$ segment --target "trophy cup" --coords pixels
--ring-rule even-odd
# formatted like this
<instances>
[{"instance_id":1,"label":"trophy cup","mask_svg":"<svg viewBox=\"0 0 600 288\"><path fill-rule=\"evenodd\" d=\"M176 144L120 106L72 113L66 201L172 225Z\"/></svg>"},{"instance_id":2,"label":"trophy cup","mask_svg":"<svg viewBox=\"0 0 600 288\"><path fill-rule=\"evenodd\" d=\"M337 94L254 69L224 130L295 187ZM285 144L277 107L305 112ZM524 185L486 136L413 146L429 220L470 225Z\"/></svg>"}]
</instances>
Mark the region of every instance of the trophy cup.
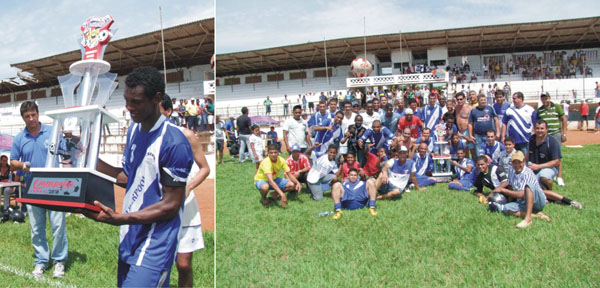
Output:
<instances>
[{"instance_id":1,"label":"trophy cup","mask_svg":"<svg viewBox=\"0 0 600 288\"><path fill-rule=\"evenodd\" d=\"M102 59L106 46L112 37L110 27L114 21L111 15L101 17L90 17L81 25L81 33L83 38L81 42L82 60L73 63L69 68L71 73L58 78L62 92L65 108L46 112L46 115L53 119L53 126L48 148L47 160L44 168L32 168L30 177L26 180L26 188L22 196L17 201L54 210L72 212L81 208L97 211L101 210L92 203L97 200L111 208L115 209L114 188L115 179L96 170L103 125L118 121L117 117L102 108L119 83L115 81L117 73L109 73L110 64ZM63 137L62 133L69 134L69 137Z\"/></svg>"},{"instance_id":2,"label":"trophy cup","mask_svg":"<svg viewBox=\"0 0 600 288\"><path fill-rule=\"evenodd\" d=\"M446 130L446 125L442 123L443 124L437 124L434 128L435 139L433 153L434 170L432 176L436 178L436 181L441 182L449 182L451 178L451 158L449 146L448 142L445 140Z\"/></svg>"}]
</instances>

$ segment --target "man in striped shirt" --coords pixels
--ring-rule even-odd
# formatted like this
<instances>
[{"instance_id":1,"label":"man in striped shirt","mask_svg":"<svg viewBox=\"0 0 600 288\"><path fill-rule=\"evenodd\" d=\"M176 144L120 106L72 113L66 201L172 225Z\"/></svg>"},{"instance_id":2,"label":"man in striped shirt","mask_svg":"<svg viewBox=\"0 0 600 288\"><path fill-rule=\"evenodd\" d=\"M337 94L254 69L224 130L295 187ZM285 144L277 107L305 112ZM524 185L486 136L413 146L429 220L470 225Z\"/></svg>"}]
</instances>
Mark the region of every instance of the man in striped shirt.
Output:
<instances>
[{"instance_id":1,"label":"man in striped shirt","mask_svg":"<svg viewBox=\"0 0 600 288\"><path fill-rule=\"evenodd\" d=\"M490 209L519 217L525 218L516 226L519 228L526 228L532 224L532 217L541 218L548 221L551 219L548 216L541 212L546 204L546 197L539 184L536 176L532 170L526 166L524 154L520 151L516 151L512 157L512 168L509 168L508 175L508 181L502 182L499 187L493 191L498 192L510 197L517 199L516 202L511 202L503 205L495 202L489 202ZM510 184L511 189L508 188Z\"/></svg>"},{"instance_id":2,"label":"man in striped shirt","mask_svg":"<svg viewBox=\"0 0 600 288\"><path fill-rule=\"evenodd\" d=\"M557 140L558 144L566 142L567 138L567 117L560 104L554 103L551 101L549 93L545 92L540 95L542 104L544 104L537 109L537 115L539 119L545 120L548 126L548 134L552 137ZM560 161L560 165L558 171L557 179L556 179L559 186L565 186L564 182L562 178L562 161ZM560 144L559 149L560 151Z\"/></svg>"},{"instance_id":3,"label":"man in striped shirt","mask_svg":"<svg viewBox=\"0 0 600 288\"><path fill-rule=\"evenodd\" d=\"M513 105L507 110L502 122L503 123L501 135L501 142L504 142L504 138L507 136L511 136L514 140L515 144L515 149L521 151L525 155L527 152L529 141L536 118L536 112L532 107L524 103L524 96L522 92L517 92L513 94Z\"/></svg>"},{"instance_id":4,"label":"man in striped shirt","mask_svg":"<svg viewBox=\"0 0 600 288\"><path fill-rule=\"evenodd\" d=\"M286 163L290 169L290 173L301 183L306 183L306 176L311 167L310 162L308 158L305 154L301 153L301 149L298 144L294 144L291 148L291 153L286 159Z\"/></svg>"}]
</instances>

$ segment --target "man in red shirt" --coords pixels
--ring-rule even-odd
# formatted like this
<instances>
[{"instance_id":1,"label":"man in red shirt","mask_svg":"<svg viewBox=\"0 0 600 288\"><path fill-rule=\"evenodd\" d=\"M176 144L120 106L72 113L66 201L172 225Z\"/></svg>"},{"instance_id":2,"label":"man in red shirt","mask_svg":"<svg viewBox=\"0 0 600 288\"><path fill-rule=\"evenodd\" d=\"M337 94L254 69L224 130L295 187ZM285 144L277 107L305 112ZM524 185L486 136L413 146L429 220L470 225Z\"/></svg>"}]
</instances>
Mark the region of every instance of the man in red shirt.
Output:
<instances>
[{"instance_id":1,"label":"man in red shirt","mask_svg":"<svg viewBox=\"0 0 600 288\"><path fill-rule=\"evenodd\" d=\"M398 122L398 131L403 131L406 127L410 128L411 132L411 137L416 139L420 137L420 132L423 129L424 125L420 118L416 116L413 115L413 110L410 108L406 108L405 111L405 116L401 118Z\"/></svg>"},{"instance_id":2,"label":"man in red shirt","mask_svg":"<svg viewBox=\"0 0 600 288\"><path fill-rule=\"evenodd\" d=\"M588 104L585 102L583 102L580 107L580 109L581 119L579 124L580 130L583 130L583 122L585 119L585 123L586 129L584 130L587 130L589 126L588 127L588 122L589 108Z\"/></svg>"},{"instance_id":3,"label":"man in red shirt","mask_svg":"<svg viewBox=\"0 0 600 288\"><path fill-rule=\"evenodd\" d=\"M365 175L369 178L373 178L372 180L376 179L381 171L382 164L387 160L385 147L380 147L377 151L377 155L369 152L370 148L375 144L370 144L365 148L366 154L366 162L363 168Z\"/></svg>"},{"instance_id":4,"label":"man in red shirt","mask_svg":"<svg viewBox=\"0 0 600 288\"><path fill-rule=\"evenodd\" d=\"M306 178L307 174L311 167L309 159L306 155L300 152L302 150L298 144L294 144L291 149L292 153L286 158L286 162L290 169L290 174L294 175L295 178L301 183L307 183Z\"/></svg>"}]
</instances>

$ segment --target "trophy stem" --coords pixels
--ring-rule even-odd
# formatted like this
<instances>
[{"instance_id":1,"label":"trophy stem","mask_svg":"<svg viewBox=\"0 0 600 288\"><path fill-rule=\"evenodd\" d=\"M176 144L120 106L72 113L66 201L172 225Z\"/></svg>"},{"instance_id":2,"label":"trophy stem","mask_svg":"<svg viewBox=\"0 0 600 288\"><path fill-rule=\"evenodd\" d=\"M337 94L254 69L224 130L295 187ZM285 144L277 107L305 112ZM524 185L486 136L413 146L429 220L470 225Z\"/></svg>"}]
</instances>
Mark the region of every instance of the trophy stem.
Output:
<instances>
[{"instance_id":1,"label":"trophy stem","mask_svg":"<svg viewBox=\"0 0 600 288\"><path fill-rule=\"evenodd\" d=\"M87 168L96 169L99 153L99 148L101 140L102 130L102 113L97 113L93 126L93 131L91 135L91 142L88 158L88 162L86 166Z\"/></svg>"}]
</instances>

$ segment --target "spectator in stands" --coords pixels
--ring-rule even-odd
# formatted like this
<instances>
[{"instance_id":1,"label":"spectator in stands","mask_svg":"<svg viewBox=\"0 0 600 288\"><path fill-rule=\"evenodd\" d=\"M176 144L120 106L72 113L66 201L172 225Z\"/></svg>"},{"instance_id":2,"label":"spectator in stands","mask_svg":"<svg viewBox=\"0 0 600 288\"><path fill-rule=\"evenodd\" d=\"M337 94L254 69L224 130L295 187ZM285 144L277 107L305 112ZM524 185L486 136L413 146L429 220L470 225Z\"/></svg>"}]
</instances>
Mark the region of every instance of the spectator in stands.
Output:
<instances>
[{"instance_id":1,"label":"spectator in stands","mask_svg":"<svg viewBox=\"0 0 600 288\"><path fill-rule=\"evenodd\" d=\"M197 122L198 112L198 107L195 103L195 98L191 98L189 103L186 106L186 112L188 113L187 122L188 127L187 128L195 132L196 132L198 127L196 126Z\"/></svg>"},{"instance_id":2,"label":"spectator in stands","mask_svg":"<svg viewBox=\"0 0 600 288\"><path fill-rule=\"evenodd\" d=\"M177 124L179 126L181 123L179 113L180 106L177 102L177 100L176 98L172 98L173 112L171 116L171 120Z\"/></svg>"},{"instance_id":3,"label":"spectator in stands","mask_svg":"<svg viewBox=\"0 0 600 288\"><path fill-rule=\"evenodd\" d=\"M186 111L187 99L180 99L178 112L180 120L180 126L188 127L187 126L187 116L188 116ZM124 115L126 110L128 113L128 110L124 108ZM127 123L127 128L129 125L129 120Z\"/></svg>"},{"instance_id":4,"label":"spectator in stands","mask_svg":"<svg viewBox=\"0 0 600 288\"><path fill-rule=\"evenodd\" d=\"M524 95L520 92L515 92L513 95L513 105L507 110L502 122L503 123L501 135L502 142L504 142L504 137L510 136L514 139L515 145L515 149L523 152L526 154L529 144L529 140L532 133L533 123L535 122L536 114L535 109L524 103Z\"/></svg>"},{"instance_id":5,"label":"spectator in stands","mask_svg":"<svg viewBox=\"0 0 600 288\"><path fill-rule=\"evenodd\" d=\"M223 164L223 153L225 142L226 135L225 124L220 118L217 114L215 124L215 140L217 156L218 163L216 164Z\"/></svg>"},{"instance_id":6,"label":"spectator in stands","mask_svg":"<svg viewBox=\"0 0 600 288\"><path fill-rule=\"evenodd\" d=\"M122 135L125 135L129 126L131 117L129 111L125 108L123 108L123 113L122 113L125 123L124 121Z\"/></svg>"},{"instance_id":7,"label":"spectator in stands","mask_svg":"<svg viewBox=\"0 0 600 288\"><path fill-rule=\"evenodd\" d=\"M596 109L594 118L596 131L597 134L600 133L600 102L598 102L598 105Z\"/></svg>"},{"instance_id":8,"label":"spectator in stands","mask_svg":"<svg viewBox=\"0 0 600 288\"><path fill-rule=\"evenodd\" d=\"M305 112L307 112L307 102L306 95L302 95L302 110ZM312 109L314 108L311 108L311 112L312 114Z\"/></svg>"},{"instance_id":9,"label":"spectator in stands","mask_svg":"<svg viewBox=\"0 0 600 288\"><path fill-rule=\"evenodd\" d=\"M271 101L268 95L265 101L264 99L264 103L263 103L266 108L266 115L269 116L270 116L271 111L272 99Z\"/></svg>"},{"instance_id":10,"label":"spectator in stands","mask_svg":"<svg viewBox=\"0 0 600 288\"><path fill-rule=\"evenodd\" d=\"M246 152L251 152L250 146L249 139L252 133L251 126L251 121L248 115L249 111L247 107L244 107L241 109L242 115L236 119L236 124L238 133L239 141L239 159L240 163L243 163L246 157Z\"/></svg>"},{"instance_id":11,"label":"spectator in stands","mask_svg":"<svg viewBox=\"0 0 600 288\"><path fill-rule=\"evenodd\" d=\"M105 123L103 126L103 130L105 134L112 135L110 131L110 128L108 123ZM104 105L102 108L106 110L106 106Z\"/></svg>"},{"instance_id":12,"label":"spectator in stands","mask_svg":"<svg viewBox=\"0 0 600 288\"><path fill-rule=\"evenodd\" d=\"M279 152L281 152L281 142L279 141L277 133L274 126L271 126L269 132L267 132L267 145L274 144L278 146Z\"/></svg>"},{"instance_id":13,"label":"spectator in stands","mask_svg":"<svg viewBox=\"0 0 600 288\"><path fill-rule=\"evenodd\" d=\"M208 124L208 120L206 110L206 97L202 97L204 98L198 98L196 102L196 104L198 111L198 117L196 117L196 121L195 126L198 131L206 131L206 127Z\"/></svg>"},{"instance_id":14,"label":"spectator in stands","mask_svg":"<svg viewBox=\"0 0 600 288\"><path fill-rule=\"evenodd\" d=\"M208 125L208 130L212 135L213 131L213 123L215 111L215 104L213 103L214 99L210 96L206 96L206 104L205 111L207 116L206 117Z\"/></svg>"},{"instance_id":15,"label":"spectator in stands","mask_svg":"<svg viewBox=\"0 0 600 288\"><path fill-rule=\"evenodd\" d=\"M290 102L288 99L286 94L285 93L284 98L282 101L283 107L283 115L286 116L288 115L289 104Z\"/></svg>"}]
</instances>

